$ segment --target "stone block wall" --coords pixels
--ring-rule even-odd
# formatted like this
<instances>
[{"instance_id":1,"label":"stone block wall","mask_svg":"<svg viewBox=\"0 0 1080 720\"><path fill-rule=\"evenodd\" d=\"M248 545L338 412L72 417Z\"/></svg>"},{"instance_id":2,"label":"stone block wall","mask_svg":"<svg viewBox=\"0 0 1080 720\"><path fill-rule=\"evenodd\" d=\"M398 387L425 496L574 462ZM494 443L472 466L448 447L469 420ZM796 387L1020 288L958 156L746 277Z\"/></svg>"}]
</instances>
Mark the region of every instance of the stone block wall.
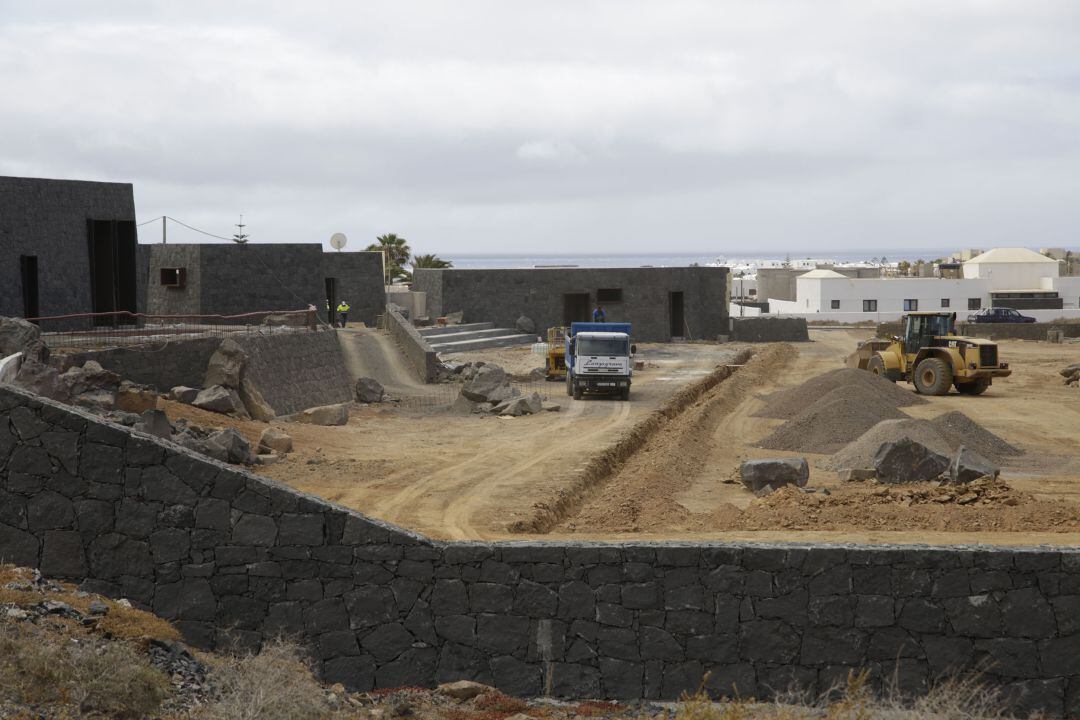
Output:
<instances>
[{"instance_id":1,"label":"stone block wall","mask_svg":"<svg viewBox=\"0 0 1080 720\"><path fill-rule=\"evenodd\" d=\"M434 382L438 376L438 356L425 339L401 312L399 306L388 303L385 316L387 328L401 349L420 380L426 383Z\"/></svg>"},{"instance_id":2,"label":"stone block wall","mask_svg":"<svg viewBox=\"0 0 1080 720\"><path fill-rule=\"evenodd\" d=\"M1045 341L1050 330L1061 330L1065 338L1080 337L1080 323L974 323L958 322L956 326L957 333L961 335L994 339L1016 339ZM887 337L903 334L903 322L887 322L877 324L877 337Z\"/></svg>"},{"instance_id":3,"label":"stone block wall","mask_svg":"<svg viewBox=\"0 0 1080 720\"><path fill-rule=\"evenodd\" d=\"M732 318L732 327L731 340L745 342L802 342L809 341L807 322L804 318L769 318L755 317L753 318Z\"/></svg>"},{"instance_id":4,"label":"stone block wall","mask_svg":"<svg viewBox=\"0 0 1080 720\"><path fill-rule=\"evenodd\" d=\"M345 366L336 330L321 327L318 331L278 332L263 335L236 333L231 337L248 352L249 360L245 371L279 415L291 414L310 407L351 401L353 397L352 383ZM56 356L52 360L61 370L93 360L124 378L154 387L163 392L177 385L201 387L209 360L223 340L219 336L183 340L140 348L118 348Z\"/></svg>"},{"instance_id":5,"label":"stone block wall","mask_svg":"<svg viewBox=\"0 0 1080 720\"><path fill-rule=\"evenodd\" d=\"M175 622L190 642L201 647L254 646L282 632L306 641L324 678L359 690L470 678L494 684L507 693L572 697L673 699L702 682L714 693L766 697L776 688L825 689L854 669L867 668L875 679L895 676L904 692L916 693L953 672L980 667L1018 711L1080 718L1080 550L1073 548L1007 548L649 543L440 543L275 483L6 386L0 386L0 558L81 582L87 590L125 597Z\"/></svg>"}]
</instances>

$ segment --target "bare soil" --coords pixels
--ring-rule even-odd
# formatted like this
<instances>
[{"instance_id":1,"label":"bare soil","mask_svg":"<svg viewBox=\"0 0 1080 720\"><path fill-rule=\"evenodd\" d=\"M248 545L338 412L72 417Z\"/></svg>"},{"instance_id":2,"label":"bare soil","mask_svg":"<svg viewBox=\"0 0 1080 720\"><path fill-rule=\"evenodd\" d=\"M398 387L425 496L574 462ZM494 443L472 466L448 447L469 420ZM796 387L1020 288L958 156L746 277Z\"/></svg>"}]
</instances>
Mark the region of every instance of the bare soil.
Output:
<instances>
[{"instance_id":1,"label":"bare soil","mask_svg":"<svg viewBox=\"0 0 1080 720\"><path fill-rule=\"evenodd\" d=\"M1080 345L1002 341L1000 354L1015 370L983 395L921 398L905 383L881 393L901 416L931 421L958 411L989 433L976 436L1003 466L1002 487L979 495L978 501L923 502L914 496L874 495L878 487L840 483L828 454L767 449L759 447L777 428L843 382L810 396L784 392L837 368L868 330L812 330L810 344L745 346L687 343L642 346L646 367L637 373L630 403L595 397L573 402L560 382L535 384L562 411L515 419L455 415L442 409L408 405L408 396L438 388L412 383L385 335L361 341L382 353L400 403L358 407L346 427L332 428L275 422L293 436L296 450L281 463L259 469L263 474L380 518L444 539L692 539L1033 544L1080 542L1080 390L1063 386L1057 370L1080 359ZM743 459L803 455L812 464L811 486L831 492L756 499L738 483L738 466ZM750 346L758 353L745 366L647 434L634 434L680 390L702 380ZM522 375L540 364L528 346L454 356L458 360L485 359ZM205 425L233 425L253 441L266 424L233 420L166 402L170 417L186 417ZM623 440L641 448L598 474L594 462ZM976 437L955 414L933 425L946 438L950 429L969 440ZM787 404L784 413L774 410L780 398ZM371 362L363 352L357 365Z\"/></svg>"}]
</instances>

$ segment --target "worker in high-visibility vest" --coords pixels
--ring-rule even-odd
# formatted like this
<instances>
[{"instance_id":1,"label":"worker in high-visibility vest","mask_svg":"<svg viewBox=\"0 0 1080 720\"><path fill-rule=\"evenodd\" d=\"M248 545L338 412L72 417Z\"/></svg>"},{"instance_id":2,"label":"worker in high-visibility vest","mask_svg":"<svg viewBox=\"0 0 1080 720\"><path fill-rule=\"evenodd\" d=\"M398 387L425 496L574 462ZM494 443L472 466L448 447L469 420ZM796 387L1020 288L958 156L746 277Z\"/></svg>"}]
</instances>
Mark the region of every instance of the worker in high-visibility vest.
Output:
<instances>
[{"instance_id":1,"label":"worker in high-visibility vest","mask_svg":"<svg viewBox=\"0 0 1080 720\"><path fill-rule=\"evenodd\" d=\"M350 307L348 303L343 300L337 305L337 311L340 321L340 327L346 327L347 317Z\"/></svg>"}]
</instances>

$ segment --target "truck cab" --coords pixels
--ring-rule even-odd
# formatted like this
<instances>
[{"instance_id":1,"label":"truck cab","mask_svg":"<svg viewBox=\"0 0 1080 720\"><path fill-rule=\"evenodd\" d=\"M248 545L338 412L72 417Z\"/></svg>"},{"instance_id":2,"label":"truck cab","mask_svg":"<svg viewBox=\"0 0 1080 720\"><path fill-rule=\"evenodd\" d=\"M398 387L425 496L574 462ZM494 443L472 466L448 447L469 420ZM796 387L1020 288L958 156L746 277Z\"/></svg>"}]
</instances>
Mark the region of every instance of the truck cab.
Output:
<instances>
[{"instance_id":1,"label":"truck cab","mask_svg":"<svg viewBox=\"0 0 1080 720\"><path fill-rule=\"evenodd\" d=\"M637 348L631 344L630 323L573 323L566 337L566 351L565 355L567 394L579 400L586 393L616 395L628 401L632 379L632 355Z\"/></svg>"}]
</instances>

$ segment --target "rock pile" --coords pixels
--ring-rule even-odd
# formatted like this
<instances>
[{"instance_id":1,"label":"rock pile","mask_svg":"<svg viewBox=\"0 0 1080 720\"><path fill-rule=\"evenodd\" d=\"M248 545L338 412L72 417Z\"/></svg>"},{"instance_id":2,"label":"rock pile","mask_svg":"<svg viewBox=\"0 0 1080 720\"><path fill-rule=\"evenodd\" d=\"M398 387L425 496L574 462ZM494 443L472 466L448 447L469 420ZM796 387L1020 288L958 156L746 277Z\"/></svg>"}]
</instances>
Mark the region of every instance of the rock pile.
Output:
<instances>
[{"instance_id":1,"label":"rock pile","mask_svg":"<svg viewBox=\"0 0 1080 720\"><path fill-rule=\"evenodd\" d=\"M1080 387L1080 363L1076 363L1066 367L1060 371L1060 373L1064 379L1064 384L1067 386Z\"/></svg>"},{"instance_id":2,"label":"rock pile","mask_svg":"<svg viewBox=\"0 0 1080 720\"><path fill-rule=\"evenodd\" d=\"M210 358L201 389L179 386L172 388L168 394L171 399L212 412L229 415L242 419L253 419L265 422L273 420L278 414L265 399L253 381L245 374L248 358L242 347L233 338L226 338Z\"/></svg>"},{"instance_id":3,"label":"rock pile","mask_svg":"<svg viewBox=\"0 0 1080 720\"><path fill-rule=\"evenodd\" d=\"M997 479L1001 470L980 454L961 445L951 458L946 454L939 453L922 443L905 436L881 443L869 465L845 471L844 480L871 480L891 484L916 483L936 481L958 484L969 483L982 478Z\"/></svg>"},{"instance_id":4,"label":"rock pile","mask_svg":"<svg viewBox=\"0 0 1080 720\"><path fill-rule=\"evenodd\" d=\"M552 404L545 405L539 393L534 392L524 397L520 391L512 386L510 377L500 366L481 362L463 365L459 373L465 381L461 389L460 394L453 407L460 411L476 413L488 413L496 415L514 417L539 413L544 410L555 411L559 410L560 406Z\"/></svg>"}]
</instances>

